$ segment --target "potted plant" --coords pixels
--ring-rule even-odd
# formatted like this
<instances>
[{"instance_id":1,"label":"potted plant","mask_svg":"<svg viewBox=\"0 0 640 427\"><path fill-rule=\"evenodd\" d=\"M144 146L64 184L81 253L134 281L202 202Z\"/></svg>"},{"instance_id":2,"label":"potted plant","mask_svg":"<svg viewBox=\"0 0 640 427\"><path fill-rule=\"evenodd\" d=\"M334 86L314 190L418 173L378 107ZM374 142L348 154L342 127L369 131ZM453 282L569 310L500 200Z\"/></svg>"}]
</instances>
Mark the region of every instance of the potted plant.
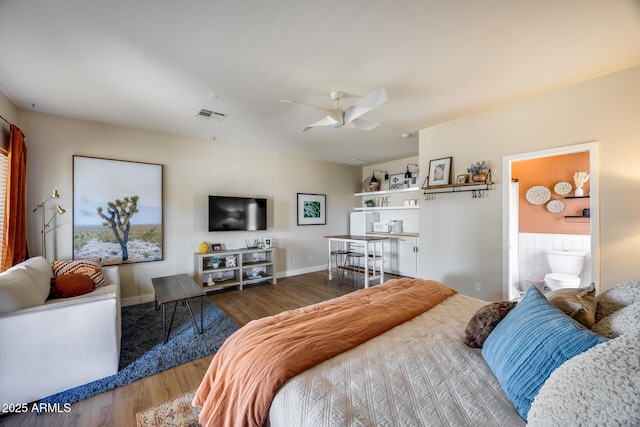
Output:
<instances>
[{"instance_id":1,"label":"potted plant","mask_svg":"<svg viewBox=\"0 0 640 427\"><path fill-rule=\"evenodd\" d=\"M367 207L375 207L375 200L373 199L366 199L368 200L364 200L364 205Z\"/></svg>"},{"instance_id":2,"label":"potted plant","mask_svg":"<svg viewBox=\"0 0 640 427\"><path fill-rule=\"evenodd\" d=\"M474 182L485 182L487 178L487 171L488 167L487 162L483 160L484 161L477 162L471 165L466 171L471 175L471 180Z\"/></svg>"}]
</instances>

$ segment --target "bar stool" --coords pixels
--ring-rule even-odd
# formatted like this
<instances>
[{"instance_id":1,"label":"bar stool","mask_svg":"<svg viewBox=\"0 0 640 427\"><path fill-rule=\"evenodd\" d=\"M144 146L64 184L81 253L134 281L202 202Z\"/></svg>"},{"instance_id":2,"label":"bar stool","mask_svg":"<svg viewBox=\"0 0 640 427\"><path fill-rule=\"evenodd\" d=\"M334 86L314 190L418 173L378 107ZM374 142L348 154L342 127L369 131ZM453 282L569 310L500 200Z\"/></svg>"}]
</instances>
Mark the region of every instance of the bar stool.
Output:
<instances>
[{"instance_id":1,"label":"bar stool","mask_svg":"<svg viewBox=\"0 0 640 427\"><path fill-rule=\"evenodd\" d=\"M340 273L340 269L344 267L345 260L346 254L347 256L348 251L344 250L332 250L329 255L327 265L327 269L325 275L325 285L327 282L329 274L335 272L335 276L337 279ZM342 261L342 263L339 262Z\"/></svg>"},{"instance_id":2,"label":"bar stool","mask_svg":"<svg viewBox=\"0 0 640 427\"><path fill-rule=\"evenodd\" d=\"M342 276L340 281L340 285L342 285L347 270L351 271L351 280L355 287L358 287L358 278L360 275L362 269L360 260L364 258L365 254L361 252L350 251L346 254L345 261Z\"/></svg>"}]
</instances>

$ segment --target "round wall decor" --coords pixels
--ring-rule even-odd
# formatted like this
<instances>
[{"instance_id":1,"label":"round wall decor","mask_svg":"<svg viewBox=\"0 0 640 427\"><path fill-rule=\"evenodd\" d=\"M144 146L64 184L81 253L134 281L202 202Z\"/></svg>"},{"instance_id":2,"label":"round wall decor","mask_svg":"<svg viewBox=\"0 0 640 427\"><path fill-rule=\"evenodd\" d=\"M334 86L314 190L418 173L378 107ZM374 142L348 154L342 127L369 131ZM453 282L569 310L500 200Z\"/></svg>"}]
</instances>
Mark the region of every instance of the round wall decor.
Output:
<instances>
[{"instance_id":1,"label":"round wall decor","mask_svg":"<svg viewBox=\"0 0 640 427\"><path fill-rule=\"evenodd\" d=\"M559 213L563 211L565 206L563 202L559 200L551 200L547 205L547 210L552 213Z\"/></svg>"},{"instance_id":2,"label":"round wall decor","mask_svg":"<svg viewBox=\"0 0 640 427\"><path fill-rule=\"evenodd\" d=\"M551 192L547 187L539 185L540 186L535 186L530 188L526 193L526 200L530 203L536 205L541 205L549 201L551 197Z\"/></svg>"},{"instance_id":3,"label":"round wall decor","mask_svg":"<svg viewBox=\"0 0 640 427\"><path fill-rule=\"evenodd\" d=\"M572 190L572 185L568 182L560 182L555 185L554 190L558 195L564 195L562 196L569 194Z\"/></svg>"}]
</instances>

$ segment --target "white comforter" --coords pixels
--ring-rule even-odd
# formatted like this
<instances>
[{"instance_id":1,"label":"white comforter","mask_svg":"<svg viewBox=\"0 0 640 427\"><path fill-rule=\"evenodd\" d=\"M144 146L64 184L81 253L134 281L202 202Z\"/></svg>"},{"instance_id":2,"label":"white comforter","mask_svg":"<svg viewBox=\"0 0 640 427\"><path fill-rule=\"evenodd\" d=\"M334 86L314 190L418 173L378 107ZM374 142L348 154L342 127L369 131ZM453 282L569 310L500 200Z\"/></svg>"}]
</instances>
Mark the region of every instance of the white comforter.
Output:
<instances>
[{"instance_id":1,"label":"white comforter","mask_svg":"<svg viewBox=\"0 0 640 427\"><path fill-rule=\"evenodd\" d=\"M425 313L353 349L339 355L293 378L282 386L272 402L269 417L271 427L290 426L475 426L522 426L526 424L518 414L482 357L480 350L467 347L463 341L465 327L474 312L488 302L457 294Z\"/></svg>"}]
</instances>

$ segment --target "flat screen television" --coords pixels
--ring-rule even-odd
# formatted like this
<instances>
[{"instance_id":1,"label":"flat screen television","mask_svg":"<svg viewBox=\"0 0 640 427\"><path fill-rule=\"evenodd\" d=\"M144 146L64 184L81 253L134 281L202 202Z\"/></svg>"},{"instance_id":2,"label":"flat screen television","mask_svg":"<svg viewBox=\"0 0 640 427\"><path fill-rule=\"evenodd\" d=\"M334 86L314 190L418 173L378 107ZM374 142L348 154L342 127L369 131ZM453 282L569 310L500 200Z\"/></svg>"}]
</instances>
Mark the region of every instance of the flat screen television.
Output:
<instances>
[{"instance_id":1,"label":"flat screen television","mask_svg":"<svg viewBox=\"0 0 640 427\"><path fill-rule=\"evenodd\" d=\"M213 196L209 195L209 231L242 231L267 230L267 199L263 198L232 197L224 196Z\"/></svg>"}]
</instances>

